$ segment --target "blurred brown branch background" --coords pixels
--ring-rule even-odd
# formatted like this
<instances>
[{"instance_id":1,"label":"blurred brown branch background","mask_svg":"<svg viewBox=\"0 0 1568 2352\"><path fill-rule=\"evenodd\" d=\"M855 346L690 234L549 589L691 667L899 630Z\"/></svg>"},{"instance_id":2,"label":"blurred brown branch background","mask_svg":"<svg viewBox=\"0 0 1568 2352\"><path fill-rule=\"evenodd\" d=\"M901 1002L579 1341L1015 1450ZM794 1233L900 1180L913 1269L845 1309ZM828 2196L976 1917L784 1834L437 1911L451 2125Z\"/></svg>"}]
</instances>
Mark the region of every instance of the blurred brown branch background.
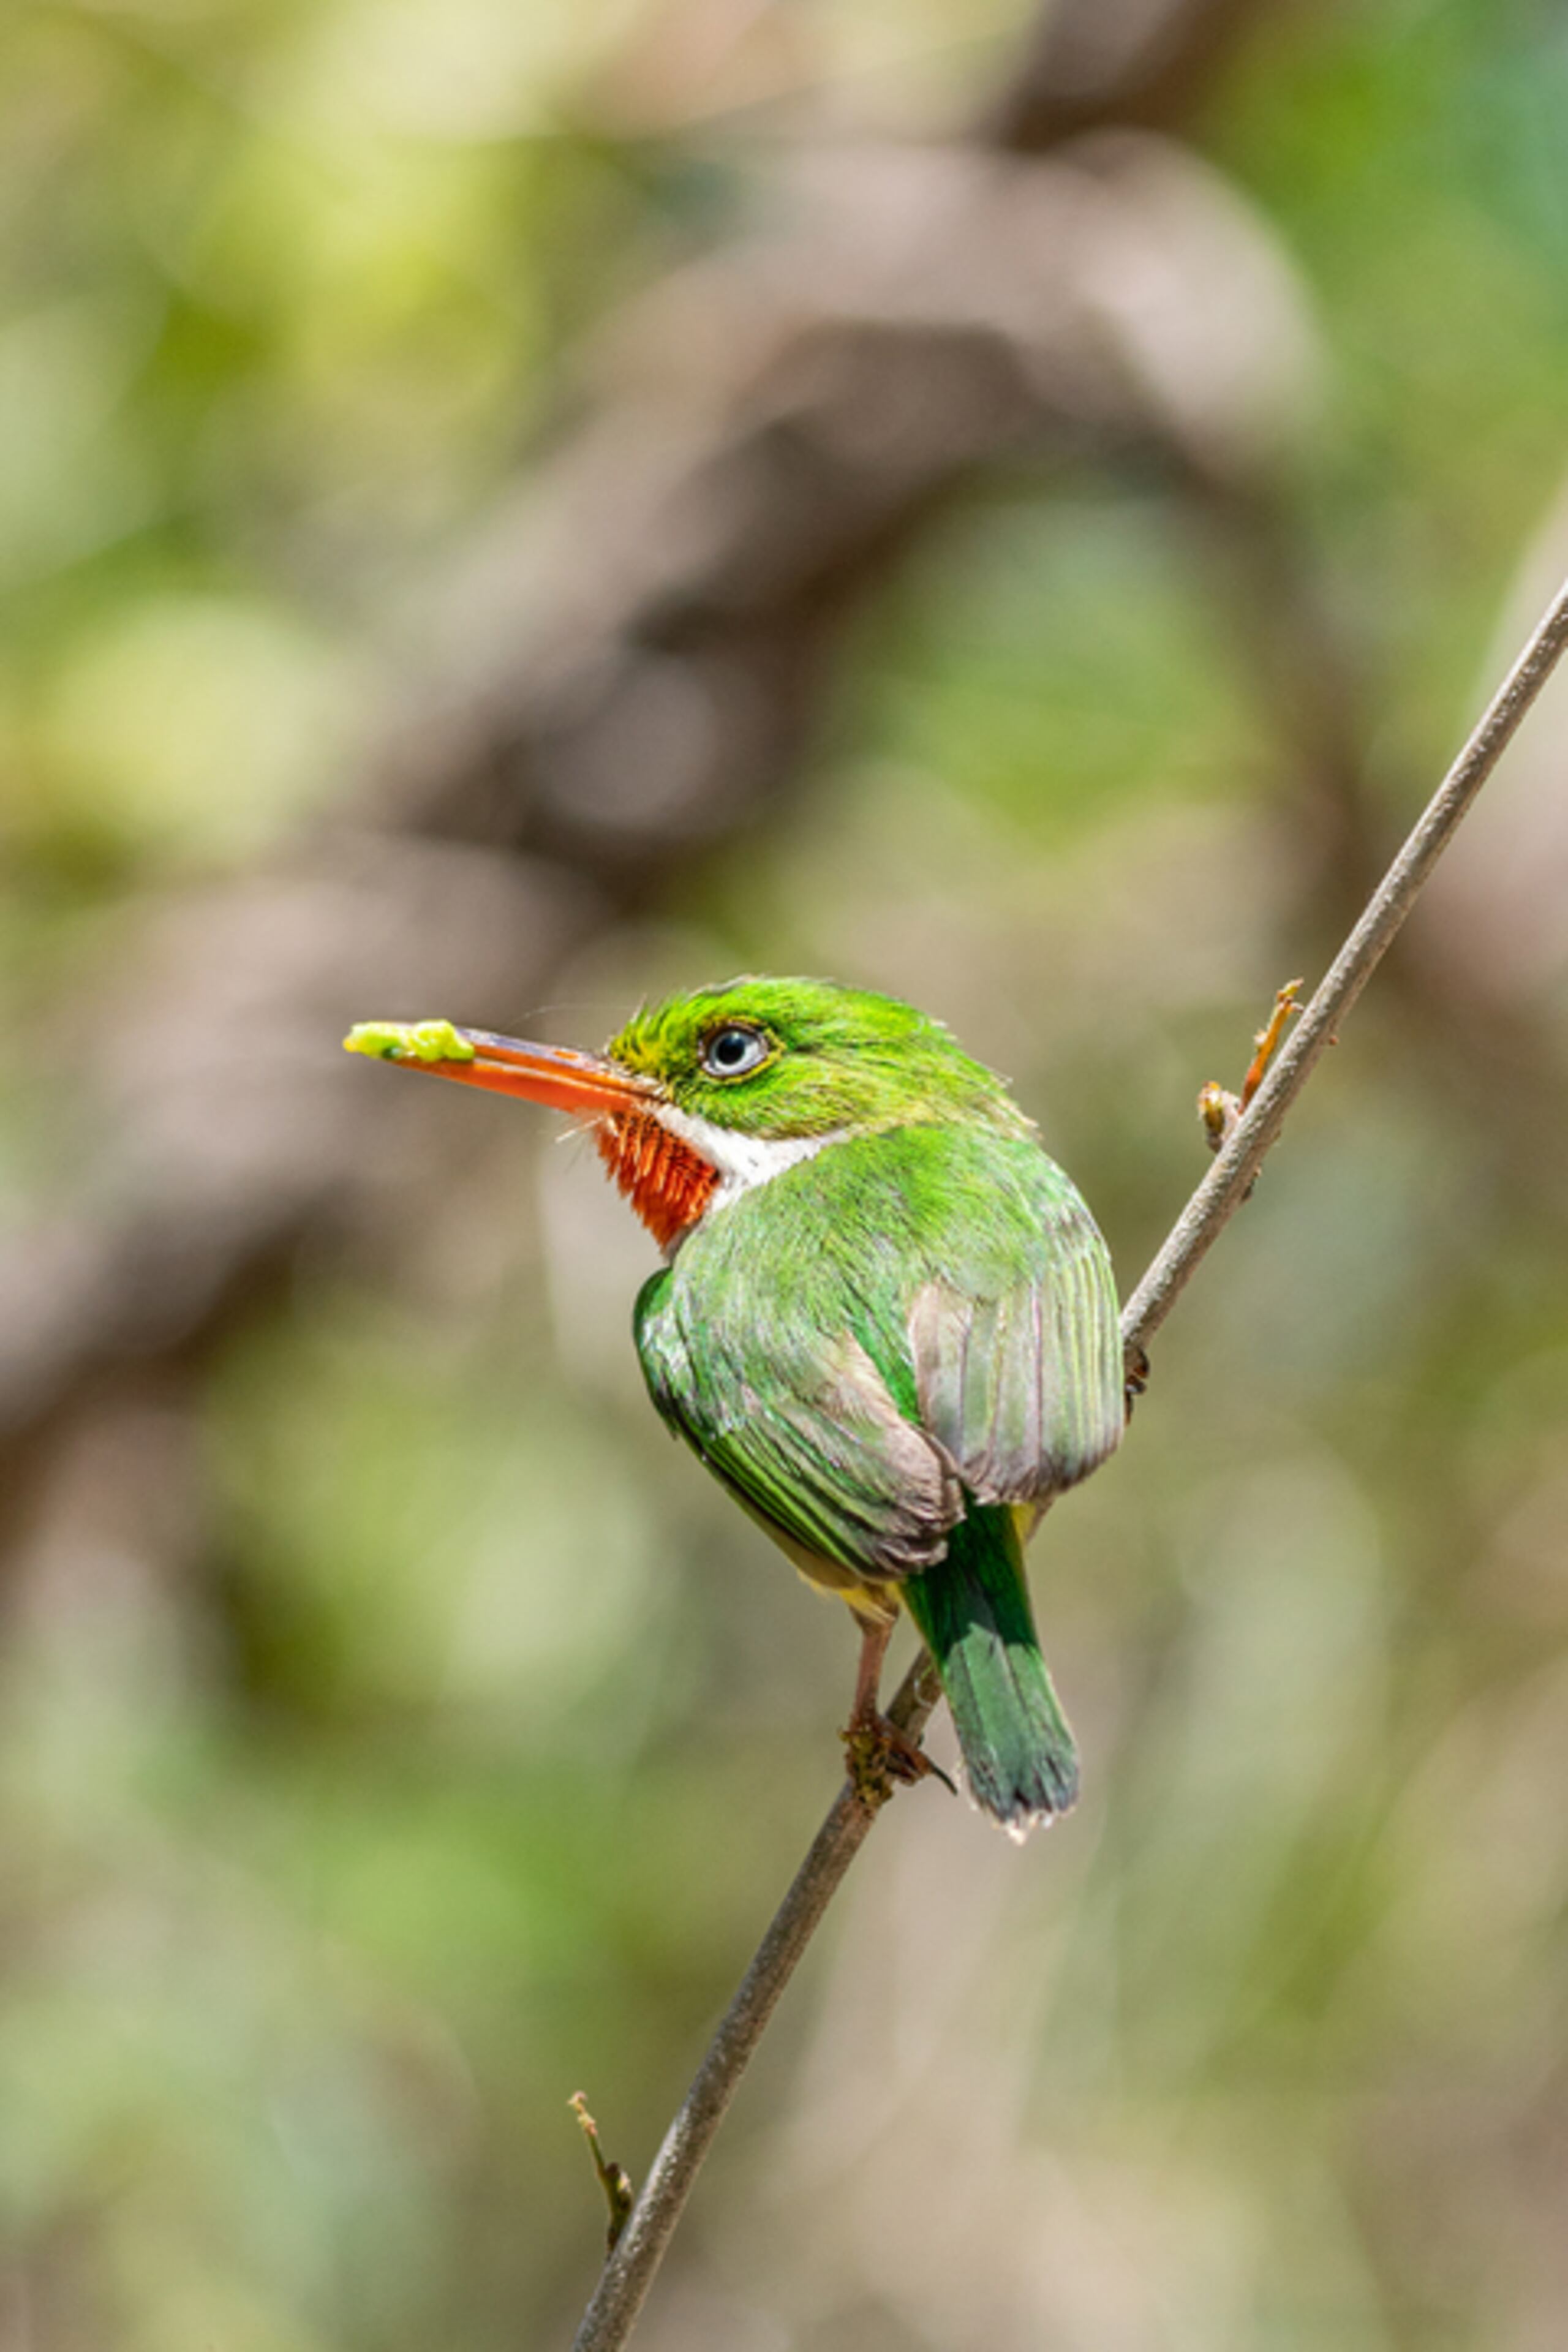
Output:
<instances>
[{"instance_id":1,"label":"blurred brown branch background","mask_svg":"<svg viewBox=\"0 0 1568 2352\"><path fill-rule=\"evenodd\" d=\"M0 29L1 929L11 987L0 1098L0 1433L5 1552L0 2346L183 2350L546 2342L566 2335L602 2231L563 2102L581 2081L618 2155L647 2150L833 1779L846 1643L651 1424L625 1331L645 1253L590 1163L489 1105L378 1084L336 1051L350 1018L430 1013L596 1043L639 993L746 967L828 970L918 997L1015 1079L1135 1272L1200 1164L1189 1105L1284 971L1318 968L1564 559L1568 51L1545 16L1466 0L1270 7L1166 0L879 10L868 0L668 0L591 7L23 6ZM896 1807L748 2100L638 2340L674 2352L1245 2343L1542 2347L1563 2333L1564 1575L1565 697L1556 687L1484 806L1162 1357L1139 1447L1052 1522L1036 1588L1089 1764L1083 1813L1023 1858L935 1796Z\"/></svg>"}]
</instances>

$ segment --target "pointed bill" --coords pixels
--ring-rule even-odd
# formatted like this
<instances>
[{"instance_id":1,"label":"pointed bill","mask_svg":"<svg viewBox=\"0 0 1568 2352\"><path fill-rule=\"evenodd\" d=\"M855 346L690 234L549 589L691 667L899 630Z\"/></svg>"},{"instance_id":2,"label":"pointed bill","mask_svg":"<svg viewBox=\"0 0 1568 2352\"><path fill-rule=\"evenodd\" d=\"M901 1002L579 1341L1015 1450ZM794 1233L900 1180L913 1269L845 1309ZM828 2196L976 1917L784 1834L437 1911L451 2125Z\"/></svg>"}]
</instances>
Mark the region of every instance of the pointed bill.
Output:
<instances>
[{"instance_id":1,"label":"pointed bill","mask_svg":"<svg viewBox=\"0 0 1568 2352\"><path fill-rule=\"evenodd\" d=\"M343 1043L346 1050L425 1070L457 1082L517 1097L582 1118L600 1119L646 1105L658 1092L649 1083L603 1056L455 1026L443 1020L412 1024L373 1023L356 1024Z\"/></svg>"}]
</instances>

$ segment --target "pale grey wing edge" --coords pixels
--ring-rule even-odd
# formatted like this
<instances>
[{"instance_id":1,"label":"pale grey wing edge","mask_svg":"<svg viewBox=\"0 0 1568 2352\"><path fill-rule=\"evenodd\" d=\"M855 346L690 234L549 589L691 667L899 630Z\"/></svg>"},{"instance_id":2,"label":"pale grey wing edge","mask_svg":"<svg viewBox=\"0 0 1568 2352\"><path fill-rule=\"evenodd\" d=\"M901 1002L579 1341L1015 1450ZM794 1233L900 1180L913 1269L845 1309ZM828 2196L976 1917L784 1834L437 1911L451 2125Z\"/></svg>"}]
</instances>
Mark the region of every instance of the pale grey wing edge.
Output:
<instances>
[{"instance_id":1,"label":"pale grey wing edge","mask_svg":"<svg viewBox=\"0 0 1568 2352\"><path fill-rule=\"evenodd\" d=\"M1125 1406L1117 1298L1105 1246L1087 1211L1074 1203L1051 1219L1050 1244L1029 1280L996 1297L972 1298L940 1280L924 1284L912 1302L908 1324L923 1425L957 1464L963 1484L983 1502L1038 1502L1082 1479L1114 1450L1123 1432Z\"/></svg>"}]
</instances>

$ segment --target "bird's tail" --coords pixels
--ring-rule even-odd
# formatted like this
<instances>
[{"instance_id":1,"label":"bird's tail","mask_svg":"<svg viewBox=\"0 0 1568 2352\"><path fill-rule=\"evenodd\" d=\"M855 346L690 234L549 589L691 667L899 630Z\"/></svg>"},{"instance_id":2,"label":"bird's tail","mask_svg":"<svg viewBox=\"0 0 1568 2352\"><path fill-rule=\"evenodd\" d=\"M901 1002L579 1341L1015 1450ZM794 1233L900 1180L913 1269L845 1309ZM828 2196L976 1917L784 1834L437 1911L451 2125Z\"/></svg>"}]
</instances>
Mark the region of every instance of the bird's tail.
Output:
<instances>
[{"instance_id":1,"label":"bird's tail","mask_svg":"<svg viewBox=\"0 0 1568 2352\"><path fill-rule=\"evenodd\" d=\"M1037 1822L1069 1810L1079 1792L1078 1758L1072 1734L1058 1703L1038 1643L1024 1573L1021 1543L1010 1508L973 1505L949 1538L947 1556L939 1565L904 1580L900 1592L932 1654L950 1706L972 1794L979 1805L1020 1840Z\"/></svg>"}]
</instances>

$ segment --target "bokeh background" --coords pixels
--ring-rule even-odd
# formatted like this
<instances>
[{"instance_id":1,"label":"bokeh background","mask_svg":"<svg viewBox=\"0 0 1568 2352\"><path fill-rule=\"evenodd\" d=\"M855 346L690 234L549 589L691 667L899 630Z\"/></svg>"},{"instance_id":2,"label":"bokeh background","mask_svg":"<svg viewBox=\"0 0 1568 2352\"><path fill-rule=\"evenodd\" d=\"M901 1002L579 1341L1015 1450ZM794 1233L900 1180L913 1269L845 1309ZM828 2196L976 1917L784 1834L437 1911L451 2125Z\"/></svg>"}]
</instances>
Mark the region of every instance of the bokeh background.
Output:
<instances>
[{"instance_id":1,"label":"bokeh background","mask_svg":"<svg viewBox=\"0 0 1568 2352\"><path fill-rule=\"evenodd\" d=\"M1543 0L16 0L0 21L0 940L9 1008L0 1034L0 2347L13 2352L386 2352L563 2346L598 2264L603 2214L566 2099L584 2089L614 2153L639 2172L835 1781L854 1643L657 1424L626 1334L649 1244L554 1121L342 1058L351 1019L432 1013L596 1045L643 993L754 968L823 971L912 995L1007 1073L1093 1201L1129 1287L1203 1167L1195 1088L1238 1074L1275 985L1315 973L1568 557L1568 34ZM1548 698L1167 1333L1125 1451L1054 1515L1034 1557L1037 1599L1087 1761L1080 1811L1020 1853L930 1786L883 1819L739 2102L642 2329L645 2352L1553 2352L1568 2334L1568 688Z\"/></svg>"}]
</instances>

